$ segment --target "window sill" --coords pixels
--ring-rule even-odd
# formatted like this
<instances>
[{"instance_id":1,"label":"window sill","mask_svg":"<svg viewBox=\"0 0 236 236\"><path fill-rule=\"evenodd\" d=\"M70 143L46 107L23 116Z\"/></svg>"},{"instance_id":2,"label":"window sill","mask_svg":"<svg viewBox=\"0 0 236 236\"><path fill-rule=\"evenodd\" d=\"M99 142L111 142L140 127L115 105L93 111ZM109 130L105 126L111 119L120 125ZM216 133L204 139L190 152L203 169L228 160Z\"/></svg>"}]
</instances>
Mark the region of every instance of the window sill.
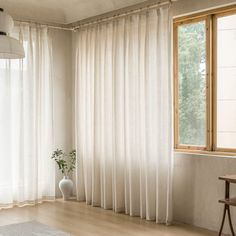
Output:
<instances>
[{"instance_id":1,"label":"window sill","mask_svg":"<svg viewBox=\"0 0 236 236\"><path fill-rule=\"evenodd\" d=\"M236 157L236 152L228 152L212 151L197 150L183 149L174 149L174 153L181 154L189 154L194 155L207 156L205 155L209 156L226 157Z\"/></svg>"}]
</instances>

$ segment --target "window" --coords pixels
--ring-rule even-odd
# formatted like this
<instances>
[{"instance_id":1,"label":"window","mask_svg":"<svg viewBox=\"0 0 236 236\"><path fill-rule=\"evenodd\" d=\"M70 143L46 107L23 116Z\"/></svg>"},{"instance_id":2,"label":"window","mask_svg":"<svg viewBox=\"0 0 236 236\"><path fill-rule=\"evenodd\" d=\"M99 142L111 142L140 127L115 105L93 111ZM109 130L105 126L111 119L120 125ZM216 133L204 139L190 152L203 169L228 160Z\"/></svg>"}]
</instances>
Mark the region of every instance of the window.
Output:
<instances>
[{"instance_id":1,"label":"window","mask_svg":"<svg viewBox=\"0 0 236 236\"><path fill-rule=\"evenodd\" d=\"M175 149L227 152L236 152L236 51L236 10L232 7L206 12L193 16L176 19L174 21L174 74L175 94L174 98L175 116Z\"/></svg>"}]
</instances>

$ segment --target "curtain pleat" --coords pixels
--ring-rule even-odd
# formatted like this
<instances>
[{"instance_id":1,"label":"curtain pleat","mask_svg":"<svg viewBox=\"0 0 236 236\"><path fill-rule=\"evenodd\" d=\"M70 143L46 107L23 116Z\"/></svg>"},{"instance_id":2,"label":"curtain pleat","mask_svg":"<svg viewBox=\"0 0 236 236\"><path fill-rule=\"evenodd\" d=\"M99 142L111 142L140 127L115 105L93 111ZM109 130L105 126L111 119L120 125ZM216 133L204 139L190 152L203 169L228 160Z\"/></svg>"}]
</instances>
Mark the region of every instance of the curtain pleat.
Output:
<instances>
[{"instance_id":1,"label":"curtain pleat","mask_svg":"<svg viewBox=\"0 0 236 236\"><path fill-rule=\"evenodd\" d=\"M171 223L172 215L171 191L173 158L172 141L172 97L170 71L170 31L169 18L170 10L168 5L160 8L95 25L82 28L76 34L76 89L75 94L76 144L78 152L77 175L77 198L90 204L136 216L149 220L155 220L160 223Z\"/></svg>"}]
</instances>

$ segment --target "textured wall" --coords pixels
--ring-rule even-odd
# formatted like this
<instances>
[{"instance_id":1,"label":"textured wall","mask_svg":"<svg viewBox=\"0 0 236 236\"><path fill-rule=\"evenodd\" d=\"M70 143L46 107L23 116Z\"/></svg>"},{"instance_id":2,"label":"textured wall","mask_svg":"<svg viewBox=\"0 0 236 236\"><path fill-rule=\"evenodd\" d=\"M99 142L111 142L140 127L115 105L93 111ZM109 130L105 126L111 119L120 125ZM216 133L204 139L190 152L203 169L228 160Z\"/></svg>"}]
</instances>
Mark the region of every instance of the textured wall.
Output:
<instances>
[{"instance_id":1,"label":"textured wall","mask_svg":"<svg viewBox=\"0 0 236 236\"><path fill-rule=\"evenodd\" d=\"M180 154L175 154L174 179L174 220L177 221L194 225L218 231L221 222L223 210L223 205L217 201L224 198L224 181L217 180L220 175L231 174L236 174L236 158L213 156L203 156ZM236 221L236 209L232 208L233 223ZM236 196L236 186L232 185L232 195ZM227 225L225 232L229 232ZM227 220L226 225L229 224Z\"/></svg>"},{"instance_id":2,"label":"textured wall","mask_svg":"<svg viewBox=\"0 0 236 236\"><path fill-rule=\"evenodd\" d=\"M203 11L201 10L207 9L214 8L219 6L231 4L235 3L236 5L236 1L234 0L179 0L176 2L174 2L173 7L173 15L176 16L187 14L194 12Z\"/></svg>"}]
</instances>

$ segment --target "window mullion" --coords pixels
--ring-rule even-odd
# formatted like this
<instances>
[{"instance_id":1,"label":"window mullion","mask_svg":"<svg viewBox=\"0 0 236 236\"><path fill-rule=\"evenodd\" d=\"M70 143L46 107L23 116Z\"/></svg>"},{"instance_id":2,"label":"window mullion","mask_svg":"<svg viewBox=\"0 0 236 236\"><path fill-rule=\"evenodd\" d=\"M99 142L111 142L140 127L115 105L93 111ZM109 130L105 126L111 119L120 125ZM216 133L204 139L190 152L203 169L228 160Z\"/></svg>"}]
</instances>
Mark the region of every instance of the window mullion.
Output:
<instances>
[{"instance_id":1,"label":"window mullion","mask_svg":"<svg viewBox=\"0 0 236 236\"><path fill-rule=\"evenodd\" d=\"M215 15L212 15L212 64L211 62L212 66L212 151L216 151L217 149L217 19Z\"/></svg>"},{"instance_id":2,"label":"window mullion","mask_svg":"<svg viewBox=\"0 0 236 236\"><path fill-rule=\"evenodd\" d=\"M206 81L206 111L207 127L206 131L207 143L207 151L212 151L213 147L213 103L212 105L213 99L213 91L212 87L213 83L212 78L213 78L212 73L212 37L212 17L208 16L206 20Z\"/></svg>"}]
</instances>

